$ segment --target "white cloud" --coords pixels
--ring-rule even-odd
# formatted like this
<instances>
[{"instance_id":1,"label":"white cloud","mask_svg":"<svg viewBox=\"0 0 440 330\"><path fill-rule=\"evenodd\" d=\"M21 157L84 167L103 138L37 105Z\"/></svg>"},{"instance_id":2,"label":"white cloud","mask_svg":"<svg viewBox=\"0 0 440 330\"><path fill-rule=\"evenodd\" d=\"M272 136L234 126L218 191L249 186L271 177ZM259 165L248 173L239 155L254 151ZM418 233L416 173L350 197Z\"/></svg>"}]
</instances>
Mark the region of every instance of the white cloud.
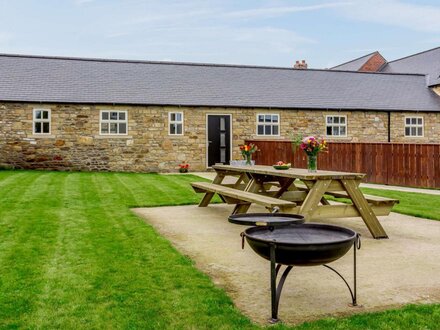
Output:
<instances>
[{"instance_id":1,"label":"white cloud","mask_svg":"<svg viewBox=\"0 0 440 330\"><path fill-rule=\"evenodd\" d=\"M361 1L357 0L354 5L345 7L342 14L349 18L355 20L378 23L386 25L406 28L412 30L425 32L440 33L440 6L433 6L408 3L396 0L379 0Z\"/></svg>"},{"instance_id":2,"label":"white cloud","mask_svg":"<svg viewBox=\"0 0 440 330\"><path fill-rule=\"evenodd\" d=\"M335 2L331 3L325 3L316 5L302 6L273 7L261 8L245 10L229 12L225 15L231 17L246 18L250 18L273 17L280 16L292 13L321 10L323 9L347 6L352 4L352 2Z\"/></svg>"}]
</instances>

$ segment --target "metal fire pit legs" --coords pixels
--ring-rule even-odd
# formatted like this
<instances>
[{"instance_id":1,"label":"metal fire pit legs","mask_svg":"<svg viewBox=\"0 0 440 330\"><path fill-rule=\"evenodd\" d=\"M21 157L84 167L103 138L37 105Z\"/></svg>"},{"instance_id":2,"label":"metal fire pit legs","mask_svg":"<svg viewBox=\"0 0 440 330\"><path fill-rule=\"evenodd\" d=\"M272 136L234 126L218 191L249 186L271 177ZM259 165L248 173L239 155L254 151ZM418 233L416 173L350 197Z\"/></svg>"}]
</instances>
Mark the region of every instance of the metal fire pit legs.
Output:
<instances>
[{"instance_id":1,"label":"metal fire pit legs","mask_svg":"<svg viewBox=\"0 0 440 330\"><path fill-rule=\"evenodd\" d=\"M280 272L282 264L276 264L276 244L272 243L270 246L270 260L271 282L271 308L272 312L271 319L269 319L269 323L276 323L279 321L278 316L278 310L281 294L285 281L293 266L289 265L286 265L286 268L281 276L277 286L277 281L278 273ZM356 250L360 249L361 245L360 240L360 236L358 233L355 240L353 244L353 278L353 290L343 276L333 268L329 266L324 264L323 266L331 270L339 276L343 280L349 291L352 301L352 306L357 306L357 283L356 279L357 275L356 270Z\"/></svg>"}]
</instances>

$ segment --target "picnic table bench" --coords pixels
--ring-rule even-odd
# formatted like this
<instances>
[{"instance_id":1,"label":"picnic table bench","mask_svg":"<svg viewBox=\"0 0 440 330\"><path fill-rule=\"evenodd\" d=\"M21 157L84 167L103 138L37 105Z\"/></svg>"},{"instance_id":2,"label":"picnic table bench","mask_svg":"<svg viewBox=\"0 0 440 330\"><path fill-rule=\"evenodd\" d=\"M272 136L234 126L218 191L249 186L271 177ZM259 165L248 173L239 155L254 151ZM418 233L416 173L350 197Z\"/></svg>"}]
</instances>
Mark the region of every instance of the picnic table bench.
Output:
<instances>
[{"instance_id":1,"label":"picnic table bench","mask_svg":"<svg viewBox=\"0 0 440 330\"><path fill-rule=\"evenodd\" d=\"M205 192L217 193L224 202L230 204L237 204L232 214L245 213L252 203L262 205L271 211L276 207L283 212L287 212L298 205L296 203L260 194L239 190L234 188L213 183L203 182L195 182L191 184L195 192L200 192L207 193Z\"/></svg>"},{"instance_id":2,"label":"picnic table bench","mask_svg":"<svg viewBox=\"0 0 440 330\"><path fill-rule=\"evenodd\" d=\"M272 211L276 206L284 212L300 214L304 216L306 220L352 217L361 217L374 238L388 238L387 234L377 219L377 215L388 215L393 206L399 200L369 195L364 195L358 186L365 174L357 173L326 171L319 171L315 173L310 173L304 169L275 170L270 166L246 166L214 165L216 176L212 183L202 182L195 182L191 184L196 192L205 194L200 203L200 207L208 206L214 194L218 194L224 203L236 204L232 214L246 213L251 204L259 204ZM325 195L348 198L353 204L330 204ZM237 178L233 184L224 184L223 179L227 176L233 176Z\"/></svg>"}]
</instances>

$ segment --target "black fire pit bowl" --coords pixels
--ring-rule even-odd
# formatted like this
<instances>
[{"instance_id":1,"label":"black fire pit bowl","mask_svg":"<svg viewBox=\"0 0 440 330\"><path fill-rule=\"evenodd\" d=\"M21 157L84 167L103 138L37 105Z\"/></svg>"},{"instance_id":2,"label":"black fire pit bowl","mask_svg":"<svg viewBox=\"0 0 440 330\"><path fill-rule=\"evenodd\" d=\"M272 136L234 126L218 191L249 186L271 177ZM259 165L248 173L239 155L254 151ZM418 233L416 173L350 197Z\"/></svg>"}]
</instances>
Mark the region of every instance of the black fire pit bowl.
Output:
<instances>
[{"instance_id":1,"label":"black fire pit bowl","mask_svg":"<svg viewBox=\"0 0 440 330\"><path fill-rule=\"evenodd\" d=\"M293 266L309 266L322 265L335 273L343 280L349 291L352 299L352 305L357 306L356 291L356 249L360 249L360 244L359 235L352 230L342 227L324 224L310 223L304 223L280 227L252 227L245 230L242 234L242 240L245 236L248 243L255 252L262 257L270 261L271 281L271 295L272 315L270 321L272 323L278 322L278 308L283 286L287 277ZM327 265L327 264L340 258L348 252L353 245L354 247L354 262L353 273L354 281L353 290L343 276L333 268ZM277 278L283 264L286 267L277 284Z\"/></svg>"},{"instance_id":2,"label":"black fire pit bowl","mask_svg":"<svg viewBox=\"0 0 440 330\"><path fill-rule=\"evenodd\" d=\"M247 242L256 253L267 260L271 260L270 255L270 249L271 245L275 244L275 261L279 264L297 266L311 266L327 264L338 259L347 253L350 249L355 241L357 236L356 232L346 228L324 224L310 223L297 225L279 228L257 227L248 228L244 232Z\"/></svg>"}]
</instances>

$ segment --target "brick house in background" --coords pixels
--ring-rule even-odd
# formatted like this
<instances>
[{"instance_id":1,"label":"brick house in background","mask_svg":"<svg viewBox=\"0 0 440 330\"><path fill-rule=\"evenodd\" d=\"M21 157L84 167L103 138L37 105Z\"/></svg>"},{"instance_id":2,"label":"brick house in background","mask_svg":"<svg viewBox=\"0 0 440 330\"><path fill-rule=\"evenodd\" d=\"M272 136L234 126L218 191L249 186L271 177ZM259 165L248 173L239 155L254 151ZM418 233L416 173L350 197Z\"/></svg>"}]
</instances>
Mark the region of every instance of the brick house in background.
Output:
<instances>
[{"instance_id":1,"label":"brick house in background","mask_svg":"<svg viewBox=\"0 0 440 330\"><path fill-rule=\"evenodd\" d=\"M154 171L175 171L181 161L190 162L192 170L205 170L211 164L240 158L238 146L246 139L288 139L292 132L325 136L329 141L440 143L440 47L389 63L377 52L326 70L306 69L307 65L302 61L298 69L269 67L73 58L0 54L0 164L8 164L20 168L37 168L67 170L96 170L145 172Z\"/></svg>"}]
</instances>

